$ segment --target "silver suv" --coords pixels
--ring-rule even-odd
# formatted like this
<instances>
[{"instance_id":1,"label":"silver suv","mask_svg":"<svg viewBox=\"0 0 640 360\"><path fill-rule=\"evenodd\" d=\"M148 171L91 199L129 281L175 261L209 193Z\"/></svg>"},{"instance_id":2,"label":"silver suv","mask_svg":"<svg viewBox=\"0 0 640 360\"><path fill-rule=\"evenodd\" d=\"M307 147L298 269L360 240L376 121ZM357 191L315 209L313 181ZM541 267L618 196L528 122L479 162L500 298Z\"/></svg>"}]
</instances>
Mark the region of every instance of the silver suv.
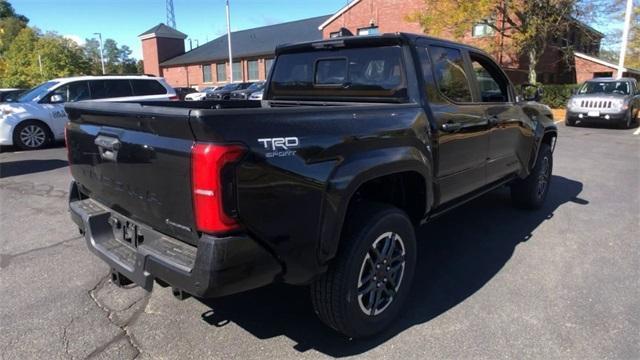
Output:
<instances>
[{"instance_id":1,"label":"silver suv","mask_svg":"<svg viewBox=\"0 0 640 360\"><path fill-rule=\"evenodd\" d=\"M630 128L637 121L638 113L640 110L640 91L637 80L633 78L622 78L618 79L608 78L595 78L584 83L570 99L567 105L566 120L566 126L574 126L578 121L583 122L598 122L617 125L623 128Z\"/></svg>"}]
</instances>

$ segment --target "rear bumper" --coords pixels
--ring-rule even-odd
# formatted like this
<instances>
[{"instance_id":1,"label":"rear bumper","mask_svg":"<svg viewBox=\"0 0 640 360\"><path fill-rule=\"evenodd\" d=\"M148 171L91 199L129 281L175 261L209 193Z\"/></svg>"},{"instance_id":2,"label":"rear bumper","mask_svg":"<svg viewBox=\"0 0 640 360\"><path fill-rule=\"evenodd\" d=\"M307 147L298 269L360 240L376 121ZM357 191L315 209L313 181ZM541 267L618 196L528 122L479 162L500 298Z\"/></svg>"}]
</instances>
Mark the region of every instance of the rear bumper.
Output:
<instances>
[{"instance_id":1,"label":"rear bumper","mask_svg":"<svg viewBox=\"0 0 640 360\"><path fill-rule=\"evenodd\" d=\"M166 283L187 293L200 297L218 297L248 290L272 283L281 270L281 266L270 253L248 236L232 236L220 238L207 235L201 236L197 246L192 246L157 232L140 224L136 224L139 234L143 236L137 246L118 240L114 234L113 218L123 221L136 223L127 218L115 213L101 204L91 199L73 200L75 194L72 188L70 207L71 218L84 234L88 248L114 269L148 291L152 290L155 279L159 279Z\"/></svg>"}]
</instances>

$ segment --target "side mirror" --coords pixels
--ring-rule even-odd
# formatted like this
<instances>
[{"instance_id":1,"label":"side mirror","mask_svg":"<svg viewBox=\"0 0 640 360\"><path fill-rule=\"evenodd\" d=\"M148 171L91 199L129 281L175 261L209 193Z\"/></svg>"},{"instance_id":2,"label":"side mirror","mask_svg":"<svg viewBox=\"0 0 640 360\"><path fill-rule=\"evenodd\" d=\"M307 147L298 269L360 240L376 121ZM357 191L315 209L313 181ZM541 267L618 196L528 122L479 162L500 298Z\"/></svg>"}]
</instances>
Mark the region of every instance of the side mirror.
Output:
<instances>
[{"instance_id":1,"label":"side mirror","mask_svg":"<svg viewBox=\"0 0 640 360\"><path fill-rule=\"evenodd\" d=\"M522 98L526 101L538 101L542 98L543 92L542 88L532 84L524 84L521 86L521 90Z\"/></svg>"},{"instance_id":2,"label":"side mirror","mask_svg":"<svg viewBox=\"0 0 640 360\"><path fill-rule=\"evenodd\" d=\"M49 102L53 104L63 103L64 102L64 98L61 96L63 95L55 94L51 96Z\"/></svg>"}]
</instances>

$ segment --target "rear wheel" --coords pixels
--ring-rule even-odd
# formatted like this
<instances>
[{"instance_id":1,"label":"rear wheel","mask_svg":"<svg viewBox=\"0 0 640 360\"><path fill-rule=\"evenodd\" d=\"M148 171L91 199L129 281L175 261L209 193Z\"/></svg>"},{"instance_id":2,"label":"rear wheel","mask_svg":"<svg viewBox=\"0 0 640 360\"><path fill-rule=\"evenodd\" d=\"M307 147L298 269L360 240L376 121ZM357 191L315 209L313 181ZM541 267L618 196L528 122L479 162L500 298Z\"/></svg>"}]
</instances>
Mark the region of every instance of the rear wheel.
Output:
<instances>
[{"instance_id":1,"label":"rear wheel","mask_svg":"<svg viewBox=\"0 0 640 360\"><path fill-rule=\"evenodd\" d=\"M511 185L511 194L513 202L517 207L529 209L536 209L541 207L547 195L550 185L553 163L551 148L548 144L544 143L540 146L538 157L535 165L530 174L524 179L519 179Z\"/></svg>"},{"instance_id":2,"label":"rear wheel","mask_svg":"<svg viewBox=\"0 0 640 360\"><path fill-rule=\"evenodd\" d=\"M47 126L41 122L32 120L28 120L18 124L14 130L13 139L14 145L24 150L32 150L44 148L46 146L51 142L52 138L51 134Z\"/></svg>"},{"instance_id":3,"label":"rear wheel","mask_svg":"<svg viewBox=\"0 0 640 360\"><path fill-rule=\"evenodd\" d=\"M328 271L311 286L311 295L315 312L324 323L351 338L360 338L373 335L383 330L396 318L409 293L416 262L416 249L414 227L405 213L395 207L373 203L369 203L353 212L354 218L346 226L337 258Z\"/></svg>"}]
</instances>

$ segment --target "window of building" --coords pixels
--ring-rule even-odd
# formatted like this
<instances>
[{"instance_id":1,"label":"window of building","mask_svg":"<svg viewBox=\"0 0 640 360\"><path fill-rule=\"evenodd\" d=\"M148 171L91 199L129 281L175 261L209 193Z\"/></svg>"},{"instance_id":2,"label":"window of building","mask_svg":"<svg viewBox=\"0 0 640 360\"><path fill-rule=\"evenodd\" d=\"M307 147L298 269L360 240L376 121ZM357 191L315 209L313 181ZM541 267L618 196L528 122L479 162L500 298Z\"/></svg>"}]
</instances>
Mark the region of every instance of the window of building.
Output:
<instances>
[{"instance_id":1,"label":"window of building","mask_svg":"<svg viewBox=\"0 0 640 360\"><path fill-rule=\"evenodd\" d=\"M268 76L270 71L273 66L274 62L274 59L266 59L265 62L265 73L268 78Z\"/></svg>"},{"instance_id":2,"label":"window of building","mask_svg":"<svg viewBox=\"0 0 640 360\"><path fill-rule=\"evenodd\" d=\"M233 78L234 82L237 81L242 81L243 79L242 65L241 62L234 62L233 65L232 69L233 73Z\"/></svg>"},{"instance_id":3,"label":"window of building","mask_svg":"<svg viewBox=\"0 0 640 360\"><path fill-rule=\"evenodd\" d=\"M379 30L380 29L376 26L369 26L371 27L360 28L357 30L357 34L360 35L375 35L380 33Z\"/></svg>"},{"instance_id":4,"label":"window of building","mask_svg":"<svg viewBox=\"0 0 640 360\"><path fill-rule=\"evenodd\" d=\"M482 37L489 36L494 34L494 29L488 24L494 20L486 20L486 21L479 23L477 23L473 26L472 31L472 36L475 37Z\"/></svg>"},{"instance_id":5,"label":"window of building","mask_svg":"<svg viewBox=\"0 0 640 360\"><path fill-rule=\"evenodd\" d=\"M212 82L212 69L211 65L207 64L209 65L204 65L202 66L203 78L203 82L208 83Z\"/></svg>"},{"instance_id":6,"label":"window of building","mask_svg":"<svg viewBox=\"0 0 640 360\"><path fill-rule=\"evenodd\" d=\"M219 82L223 82L227 81L226 68L226 64L224 63L218 63L220 64L216 64L217 80Z\"/></svg>"},{"instance_id":7,"label":"window of building","mask_svg":"<svg viewBox=\"0 0 640 360\"><path fill-rule=\"evenodd\" d=\"M156 80L131 80L134 95L138 96L147 95L158 95L167 93L167 89Z\"/></svg>"},{"instance_id":8,"label":"window of building","mask_svg":"<svg viewBox=\"0 0 640 360\"><path fill-rule=\"evenodd\" d=\"M488 59L473 53L471 53L472 66L480 95L480 100L483 102L508 102L508 81L502 73L497 69L497 65Z\"/></svg>"},{"instance_id":9,"label":"window of building","mask_svg":"<svg viewBox=\"0 0 640 360\"><path fill-rule=\"evenodd\" d=\"M611 77L613 76L613 72L595 72L593 75L594 78L607 77Z\"/></svg>"},{"instance_id":10,"label":"window of building","mask_svg":"<svg viewBox=\"0 0 640 360\"><path fill-rule=\"evenodd\" d=\"M433 63L433 72L439 89L442 94L451 100L458 102L472 102L472 97L468 78L464 68L464 59L460 50L456 49L436 46L430 46L430 52Z\"/></svg>"},{"instance_id":11,"label":"window of building","mask_svg":"<svg viewBox=\"0 0 640 360\"><path fill-rule=\"evenodd\" d=\"M252 60L247 62L248 74L248 80L258 80L259 78L258 61L256 60Z\"/></svg>"}]
</instances>

